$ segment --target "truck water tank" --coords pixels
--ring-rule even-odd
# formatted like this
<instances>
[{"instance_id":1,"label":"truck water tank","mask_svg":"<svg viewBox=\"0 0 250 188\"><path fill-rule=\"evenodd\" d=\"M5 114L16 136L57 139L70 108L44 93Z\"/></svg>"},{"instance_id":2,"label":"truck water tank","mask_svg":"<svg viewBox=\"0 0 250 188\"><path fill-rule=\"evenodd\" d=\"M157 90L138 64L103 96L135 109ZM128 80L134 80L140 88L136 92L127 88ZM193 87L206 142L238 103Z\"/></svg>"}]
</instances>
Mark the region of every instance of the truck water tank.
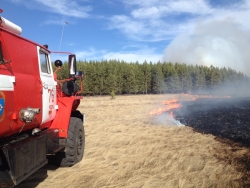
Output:
<instances>
[{"instance_id":1,"label":"truck water tank","mask_svg":"<svg viewBox=\"0 0 250 188\"><path fill-rule=\"evenodd\" d=\"M0 27L2 27L7 30L16 34L19 35L22 33L22 28L8 20L2 17L0 17Z\"/></svg>"}]
</instances>

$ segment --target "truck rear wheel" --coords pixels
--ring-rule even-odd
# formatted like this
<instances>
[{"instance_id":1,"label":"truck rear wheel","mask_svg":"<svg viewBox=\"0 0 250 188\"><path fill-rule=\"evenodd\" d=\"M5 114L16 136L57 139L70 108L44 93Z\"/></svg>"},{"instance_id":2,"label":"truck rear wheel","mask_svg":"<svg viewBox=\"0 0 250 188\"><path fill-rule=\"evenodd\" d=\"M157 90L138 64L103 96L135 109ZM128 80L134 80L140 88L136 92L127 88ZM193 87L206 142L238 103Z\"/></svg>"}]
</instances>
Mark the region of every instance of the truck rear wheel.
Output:
<instances>
[{"instance_id":1,"label":"truck rear wheel","mask_svg":"<svg viewBox=\"0 0 250 188\"><path fill-rule=\"evenodd\" d=\"M68 133L68 137L67 138L64 152L59 152L54 155L48 157L49 163L55 164L55 165L63 167L69 167L81 161L83 157L84 152L85 140L85 133L83 124L82 120L76 117L71 117L69 125Z\"/></svg>"}]
</instances>

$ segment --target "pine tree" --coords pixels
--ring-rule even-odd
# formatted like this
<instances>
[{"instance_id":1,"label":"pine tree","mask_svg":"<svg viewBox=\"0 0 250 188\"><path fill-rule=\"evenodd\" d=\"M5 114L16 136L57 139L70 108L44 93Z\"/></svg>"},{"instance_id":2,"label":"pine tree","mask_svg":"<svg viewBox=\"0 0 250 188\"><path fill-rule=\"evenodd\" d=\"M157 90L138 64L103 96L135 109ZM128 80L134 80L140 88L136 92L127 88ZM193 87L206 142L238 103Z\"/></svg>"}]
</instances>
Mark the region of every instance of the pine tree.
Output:
<instances>
[{"instance_id":1,"label":"pine tree","mask_svg":"<svg viewBox=\"0 0 250 188\"><path fill-rule=\"evenodd\" d=\"M192 80L186 64L180 64L176 63L175 65L175 69L179 78L180 82L180 88L182 92L186 92L191 90L192 86Z\"/></svg>"},{"instance_id":2,"label":"pine tree","mask_svg":"<svg viewBox=\"0 0 250 188\"><path fill-rule=\"evenodd\" d=\"M117 79L116 75L117 73L116 64L116 60L109 60L106 64L105 70L105 74L104 85L105 85L104 89L104 93L106 94L110 94L111 90L112 91L116 92L117 86Z\"/></svg>"},{"instance_id":3,"label":"pine tree","mask_svg":"<svg viewBox=\"0 0 250 188\"><path fill-rule=\"evenodd\" d=\"M137 84L136 82L138 90L137 93L141 93L141 94L145 92L144 78L144 74L142 70L142 65L137 61L135 64L134 68Z\"/></svg>"},{"instance_id":4,"label":"pine tree","mask_svg":"<svg viewBox=\"0 0 250 188\"><path fill-rule=\"evenodd\" d=\"M142 66L143 78L143 85L144 93L147 94L148 94L149 90L150 90L151 74L151 68L149 64L148 64L146 60L145 60Z\"/></svg>"},{"instance_id":5,"label":"pine tree","mask_svg":"<svg viewBox=\"0 0 250 188\"><path fill-rule=\"evenodd\" d=\"M219 68L215 68L215 67L211 65L210 68L210 86L211 88L215 88L217 86L221 84L221 77L220 73Z\"/></svg>"},{"instance_id":6,"label":"pine tree","mask_svg":"<svg viewBox=\"0 0 250 188\"><path fill-rule=\"evenodd\" d=\"M127 79L129 88L128 93L131 94L133 93L134 94L138 92L138 87L135 73L134 66L131 62L130 65L130 70L128 71L128 75Z\"/></svg>"},{"instance_id":7,"label":"pine tree","mask_svg":"<svg viewBox=\"0 0 250 188\"><path fill-rule=\"evenodd\" d=\"M152 92L156 94L163 93L165 92L165 88L166 88L164 81L164 77L162 71L161 66L158 62L158 64L153 66L152 69Z\"/></svg>"},{"instance_id":8,"label":"pine tree","mask_svg":"<svg viewBox=\"0 0 250 188\"><path fill-rule=\"evenodd\" d=\"M170 75L168 76L167 81L168 91L171 93L176 93L180 92L181 88L181 85L179 77L176 71L174 69L174 72Z\"/></svg>"}]
</instances>

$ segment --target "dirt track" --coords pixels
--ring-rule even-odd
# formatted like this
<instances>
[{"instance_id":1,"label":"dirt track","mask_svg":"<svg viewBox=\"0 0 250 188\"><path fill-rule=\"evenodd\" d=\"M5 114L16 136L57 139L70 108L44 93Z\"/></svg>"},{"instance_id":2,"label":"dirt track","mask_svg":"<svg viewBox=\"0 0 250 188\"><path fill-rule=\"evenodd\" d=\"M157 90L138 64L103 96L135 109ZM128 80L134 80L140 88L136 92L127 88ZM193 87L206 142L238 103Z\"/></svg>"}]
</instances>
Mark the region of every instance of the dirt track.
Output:
<instances>
[{"instance_id":1,"label":"dirt track","mask_svg":"<svg viewBox=\"0 0 250 188\"><path fill-rule=\"evenodd\" d=\"M19 185L18 187L36 187L43 188L51 187L55 188L70 187L98 188L103 187L108 188L129 187L133 188L175 187L243 187L240 180L243 176L233 159L239 157L243 156L249 151L245 148L234 149L227 144L217 141L214 136L195 132L189 127L183 127L162 125L154 118L148 116L148 113L160 104L162 100L177 98L182 96L166 95L144 95L140 96L118 96L113 100L108 97L85 97L81 104L80 110L86 114L85 132L86 134L86 142L84 158L80 163L70 168L59 168L49 165L47 165Z\"/></svg>"}]
</instances>

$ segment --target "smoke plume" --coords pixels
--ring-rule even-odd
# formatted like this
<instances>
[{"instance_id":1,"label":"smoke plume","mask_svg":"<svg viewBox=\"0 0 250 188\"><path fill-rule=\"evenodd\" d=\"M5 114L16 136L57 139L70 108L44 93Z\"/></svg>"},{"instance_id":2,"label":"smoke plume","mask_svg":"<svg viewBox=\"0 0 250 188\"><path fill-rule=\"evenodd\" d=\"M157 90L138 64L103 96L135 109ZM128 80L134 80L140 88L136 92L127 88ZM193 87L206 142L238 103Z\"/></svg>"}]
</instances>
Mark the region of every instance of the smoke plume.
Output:
<instances>
[{"instance_id":1,"label":"smoke plume","mask_svg":"<svg viewBox=\"0 0 250 188\"><path fill-rule=\"evenodd\" d=\"M193 32L180 35L175 38L169 45L165 50L163 57L163 61L169 61L173 63L177 62L181 63L197 65L203 65L208 66L212 65L216 67L223 68L221 67L231 68L236 70L242 72L248 76L250 76L250 32L245 29L237 22L230 18L225 19L209 21L209 22L198 23L194 29Z\"/></svg>"}]
</instances>

